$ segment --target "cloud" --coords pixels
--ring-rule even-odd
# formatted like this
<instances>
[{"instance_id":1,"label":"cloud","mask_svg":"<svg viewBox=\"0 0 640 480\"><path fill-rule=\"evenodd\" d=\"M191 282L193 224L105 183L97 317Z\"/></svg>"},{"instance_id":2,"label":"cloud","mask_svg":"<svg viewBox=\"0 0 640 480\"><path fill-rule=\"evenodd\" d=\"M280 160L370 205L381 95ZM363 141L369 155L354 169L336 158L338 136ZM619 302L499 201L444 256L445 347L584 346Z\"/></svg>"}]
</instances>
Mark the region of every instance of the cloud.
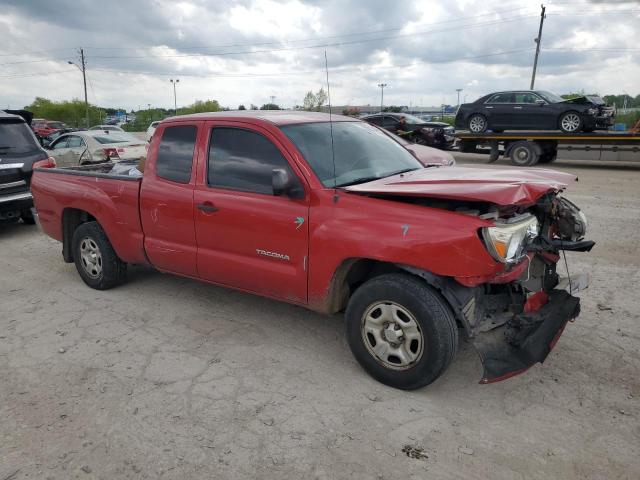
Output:
<instances>
[{"instance_id":1,"label":"cloud","mask_svg":"<svg viewBox=\"0 0 640 480\"><path fill-rule=\"evenodd\" d=\"M158 0L96 3L88 0L32 1L0 0L0 28L4 33L0 53L0 105L23 106L39 95L58 100L82 96L82 75L66 62L77 60L77 46L85 48L90 85L89 100L94 103L131 109L142 105L173 106L173 91L167 79L179 77L178 104L188 104L197 99L213 98L228 106L266 103L272 95L285 107L301 103L306 91L325 86L324 53L328 54L333 104L378 104L380 81L390 84L384 93L387 103L436 105L456 102L456 88L464 88L462 95L472 99L494 90L528 87L539 20L539 5L488 0L484 2L413 0L400 3L383 0L290 0L188 1ZM593 0L548 5L536 86L561 93L578 90L638 94L640 52L633 40L638 37L640 10L635 2L615 2L605 6Z\"/></svg>"}]
</instances>

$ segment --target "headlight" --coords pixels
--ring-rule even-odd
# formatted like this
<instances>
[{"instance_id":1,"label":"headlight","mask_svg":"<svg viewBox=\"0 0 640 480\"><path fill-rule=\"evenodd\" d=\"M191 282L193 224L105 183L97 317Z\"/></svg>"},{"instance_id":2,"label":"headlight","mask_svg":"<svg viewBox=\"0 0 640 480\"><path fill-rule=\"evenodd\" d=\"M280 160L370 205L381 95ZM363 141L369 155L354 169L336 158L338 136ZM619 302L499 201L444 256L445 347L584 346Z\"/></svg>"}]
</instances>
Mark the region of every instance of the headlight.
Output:
<instances>
[{"instance_id":1,"label":"headlight","mask_svg":"<svg viewBox=\"0 0 640 480\"><path fill-rule=\"evenodd\" d=\"M597 115L598 113L598 109L596 108L589 108L587 111L588 114L593 115Z\"/></svg>"},{"instance_id":2,"label":"headlight","mask_svg":"<svg viewBox=\"0 0 640 480\"><path fill-rule=\"evenodd\" d=\"M489 252L494 259L503 263L516 263L520 258L524 247L532 241L539 234L539 225L536 217L528 214L526 218L510 223L498 223L494 226L482 229L482 234Z\"/></svg>"}]
</instances>

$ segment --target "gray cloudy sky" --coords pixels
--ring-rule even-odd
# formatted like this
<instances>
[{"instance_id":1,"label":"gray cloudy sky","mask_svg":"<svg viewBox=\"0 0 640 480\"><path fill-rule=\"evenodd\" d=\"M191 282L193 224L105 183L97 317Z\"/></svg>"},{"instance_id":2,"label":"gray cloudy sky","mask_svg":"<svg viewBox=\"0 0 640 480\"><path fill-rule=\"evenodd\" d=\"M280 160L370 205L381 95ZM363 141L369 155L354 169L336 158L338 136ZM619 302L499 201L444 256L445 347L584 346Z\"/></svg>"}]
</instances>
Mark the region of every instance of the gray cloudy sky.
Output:
<instances>
[{"instance_id":1,"label":"gray cloudy sky","mask_svg":"<svg viewBox=\"0 0 640 480\"><path fill-rule=\"evenodd\" d=\"M272 95L284 107L302 103L305 92L325 86L324 50L328 57L333 105L380 103L379 82L387 83L385 104L439 105L456 103L455 88L463 88L462 97L470 101L490 91L529 87L541 1L459 0L223 0L148 1L30 0L0 0L0 29L3 33L0 48L0 106L18 107L31 103L36 95L58 100L82 97L82 74L68 60L77 61L77 48L81 46L86 50L90 102L103 106L121 106L129 109L147 105L173 107L173 92L169 79L178 77L178 105L186 105L198 99L216 99L228 107L267 103ZM576 91L640 94L640 1L573 0L548 2L536 87L561 93Z\"/></svg>"}]
</instances>

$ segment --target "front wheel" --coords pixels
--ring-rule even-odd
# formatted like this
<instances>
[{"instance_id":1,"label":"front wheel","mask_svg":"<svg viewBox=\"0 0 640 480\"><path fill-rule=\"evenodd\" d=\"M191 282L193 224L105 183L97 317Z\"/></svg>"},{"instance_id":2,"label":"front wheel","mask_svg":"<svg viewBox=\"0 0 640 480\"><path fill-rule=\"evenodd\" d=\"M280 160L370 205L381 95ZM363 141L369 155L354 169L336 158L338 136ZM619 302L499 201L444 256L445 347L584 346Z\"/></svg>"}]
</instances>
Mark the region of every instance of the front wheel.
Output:
<instances>
[{"instance_id":1,"label":"front wheel","mask_svg":"<svg viewBox=\"0 0 640 480\"><path fill-rule=\"evenodd\" d=\"M416 389L432 383L446 370L456 353L458 341L458 330L452 311L441 296L420 279L406 274L389 274L373 278L358 288L350 300L345 314L347 340L356 359L370 375L382 383L400 389Z\"/></svg>"},{"instance_id":2,"label":"front wheel","mask_svg":"<svg viewBox=\"0 0 640 480\"><path fill-rule=\"evenodd\" d=\"M579 132L582 128L583 124L581 116L576 112L570 111L561 115L559 119L559 126L562 132L567 133L575 133Z\"/></svg>"},{"instance_id":3,"label":"front wheel","mask_svg":"<svg viewBox=\"0 0 640 480\"><path fill-rule=\"evenodd\" d=\"M72 250L77 271L85 283L92 288L100 290L105 290L121 284L126 280L127 268L126 264L118 257L102 227L96 222L87 222L77 226L72 239Z\"/></svg>"}]
</instances>

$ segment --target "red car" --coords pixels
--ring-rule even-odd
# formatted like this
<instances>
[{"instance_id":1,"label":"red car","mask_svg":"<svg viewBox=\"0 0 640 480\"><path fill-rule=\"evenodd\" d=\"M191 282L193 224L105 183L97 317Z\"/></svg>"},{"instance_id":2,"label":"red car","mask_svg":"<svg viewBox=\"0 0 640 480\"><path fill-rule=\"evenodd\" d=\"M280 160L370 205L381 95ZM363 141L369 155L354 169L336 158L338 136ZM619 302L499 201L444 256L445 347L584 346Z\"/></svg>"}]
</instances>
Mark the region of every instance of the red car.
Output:
<instances>
[{"instance_id":1,"label":"red car","mask_svg":"<svg viewBox=\"0 0 640 480\"><path fill-rule=\"evenodd\" d=\"M559 195L576 177L548 170L503 170L467 167L424 167L413 155L373 126L352 118L319 113L276 111L238 111L180 116L163 121L152 138L142 176L135 164L105 164L88 167L56 168L51 160L40 162L31 184L39 221L46 234L62 242L63 260L74 263L81 278L92 288L107 289L125 282L128 264L149 265L159 270L281 300L324 313L345 312L347 338L354 355L367 372L385 384L404 389L417 388L431 383L445 371L456 353L459 331L471 339L484 361L484 383L505 379L545 359L568 321L579 315L579 299L571 294L585 285L585 278L572 272L570 286L555 270L562 250L589 251L594 242L584 240L586 220L581 210Z\"/></svg>"},{"instance_id":2,"label":"red car","mask_svg":"<svg viewBox=\"0 0 640 480\"><path fill-rule=\"evenodd\" d=\"M34 132L39 136L43 138L54 133L59 130L67 128L63 122L56 121L52 121L41 119L34 119L32 125Z\"/></svg>"}]
</instances>

